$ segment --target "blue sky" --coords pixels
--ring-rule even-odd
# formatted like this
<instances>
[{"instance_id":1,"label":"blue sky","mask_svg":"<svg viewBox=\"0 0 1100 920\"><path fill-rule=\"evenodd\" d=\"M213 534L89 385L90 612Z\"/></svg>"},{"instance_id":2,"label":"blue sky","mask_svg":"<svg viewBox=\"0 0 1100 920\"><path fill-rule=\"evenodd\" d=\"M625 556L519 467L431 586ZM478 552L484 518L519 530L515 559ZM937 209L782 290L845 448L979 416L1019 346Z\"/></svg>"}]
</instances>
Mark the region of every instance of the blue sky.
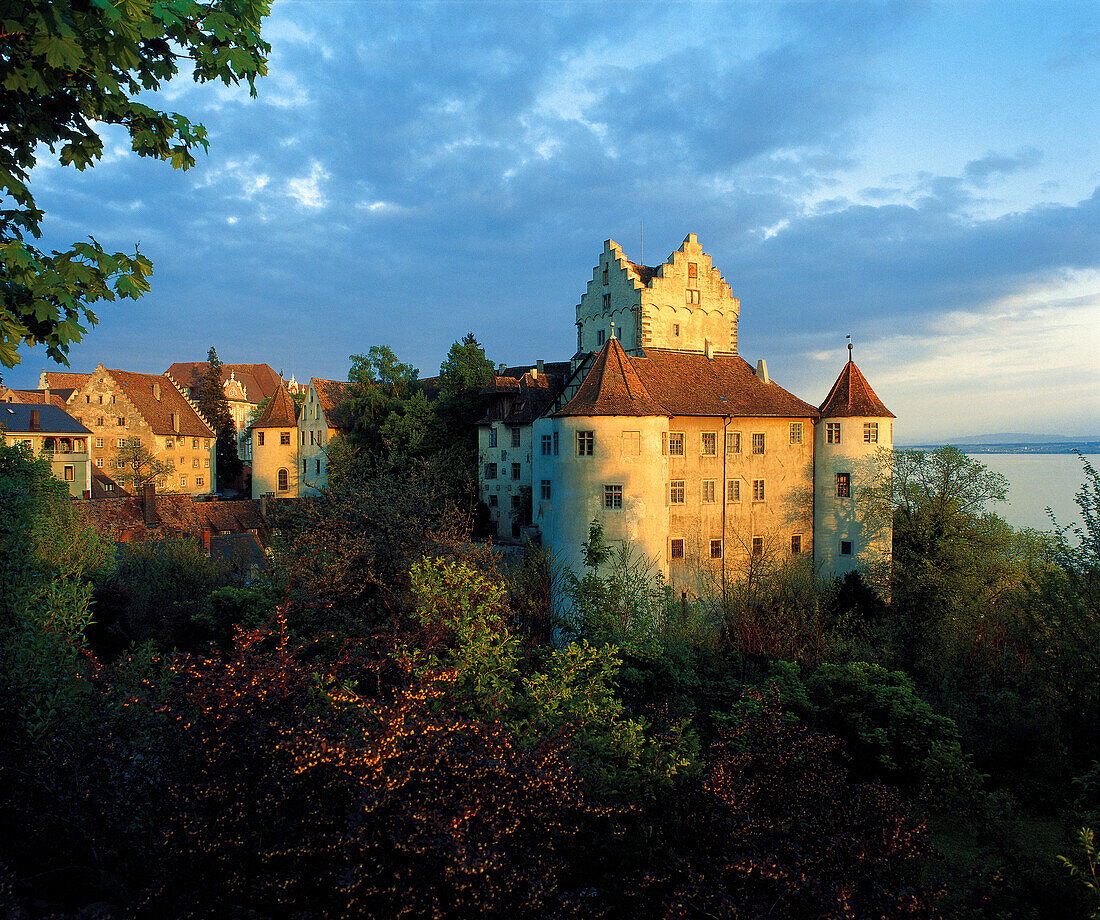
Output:
<instances>
[{"instance_id":1,"label":"blue sky","mask_svg":"<svg viewBox=\"0 0 1100 920\"><path fill-rule=\"evenodd\" d=\"M346 375L349 355L383 343L431 376L453 341L472 330L496 362L567 359L575 345L574 308L608 237L638 260L640 221L644 221L644 259L657 265L693 231L741 299L740 350L750 362L765 356L774 380L811 402L821 402L844 361L845 333L853 333L856 360L898 419L899 442L996 430L1100 435L1100 8L1094 3L885 4L329 2L277 0L264 32L274 49L255 101L244 90L172 81L157 102L207 124L212 149L187 173L130 155L124 135L108 132L104 161L82 174L44 159L32 176L50 246L93 235L109 248L128 249L136 241L155 264L152 292L140 301L101 305L99 323L70 354L73 370L105 366L162 372L172 361L201 360L212 343L224 361L265 362L297 378ZM3 379L11 386L33 386L47 358L35 348Z\"/></svg>"}]
</instances>

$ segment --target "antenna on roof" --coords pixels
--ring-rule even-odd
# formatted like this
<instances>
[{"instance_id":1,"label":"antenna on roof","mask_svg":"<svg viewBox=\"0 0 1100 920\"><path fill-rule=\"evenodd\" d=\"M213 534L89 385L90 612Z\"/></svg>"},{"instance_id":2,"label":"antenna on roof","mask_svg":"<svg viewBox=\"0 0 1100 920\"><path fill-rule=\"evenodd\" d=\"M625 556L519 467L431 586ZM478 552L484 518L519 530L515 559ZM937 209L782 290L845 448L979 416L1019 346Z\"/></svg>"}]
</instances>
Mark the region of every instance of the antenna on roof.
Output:
<instances>
[{"instance_id":1,"label":"antenna on roof","mask_svg":"<svg viewBox=\"0 0 1100 920\"><path fill-rule=\"evenodd\" d=\"M849 334L845 336L848 341L847 347L849 354L849 364L852 360L852 354L853 346L851 340L851 335Z\"/></svg>"},{"instance_id":2,"label":"antenna on roof","mask_svg":"<svg viewBox=\"0 0 1100 920\"><path fill-rule=\"evenodd\" d=\"M640 218L639 225L639 234L640 238L639 255L639 264L644 265L644 245L643 222Z\"/></svg>"}]
</instances>

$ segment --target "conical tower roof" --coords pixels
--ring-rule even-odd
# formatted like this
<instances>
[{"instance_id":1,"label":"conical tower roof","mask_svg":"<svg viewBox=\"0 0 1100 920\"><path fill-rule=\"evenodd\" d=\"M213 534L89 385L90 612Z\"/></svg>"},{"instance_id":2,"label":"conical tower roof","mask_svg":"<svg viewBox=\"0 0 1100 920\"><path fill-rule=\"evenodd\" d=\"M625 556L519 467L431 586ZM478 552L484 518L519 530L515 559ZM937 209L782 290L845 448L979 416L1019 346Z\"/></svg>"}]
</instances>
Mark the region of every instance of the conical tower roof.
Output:
<instances>
[{"instance_id":1,"label":"conical tower roof","mask_svg":"<svg viewBox=\"0 0 1100 920\"><path fill-rule=\"evenodd\" d=\"M583 416L649 416L668 415L667 410L656 401L644 384L615 337L611 337L598 355L576 394L554 417Z\"/></svg>"},{"instance_id":2,"label":"conical tower roof","mask_svg":"<svg viewBox=\"0 0 1100 920\"><path fill-rule=\"evenodd\" d=\"M896 418L894 414L889 411L875 393L855 363L850 358L820 408L822 418L868 417L873 418Z\"/></svg>"},{"instance_id":3,"label":"conical tower roof","mask_svg":"<svg viewBox=\"0 0 1100 920\"><path fill-rule=\"evenodd\" d=\"M296 427L299 408L281 382L257 420L250 426L255 429Z\"/></svg>"}]
</instances>

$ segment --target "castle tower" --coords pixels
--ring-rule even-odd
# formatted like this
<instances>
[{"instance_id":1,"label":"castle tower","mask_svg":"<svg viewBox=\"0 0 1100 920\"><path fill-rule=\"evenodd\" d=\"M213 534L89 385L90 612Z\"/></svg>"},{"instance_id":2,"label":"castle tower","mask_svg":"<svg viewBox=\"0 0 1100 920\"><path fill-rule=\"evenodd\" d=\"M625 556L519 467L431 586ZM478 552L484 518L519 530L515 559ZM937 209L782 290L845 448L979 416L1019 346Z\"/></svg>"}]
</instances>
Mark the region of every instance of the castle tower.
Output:
<instances>
[{"instance_id":1,"label":"castle tower","mask_svg":"<svg viewBox=\"0 0 1100 920\"><path fill-rule=\"evenodd\" d=\"M251 426L252 452L252 498L258 498L265 494L272 494L280 498L295 498L299 496L299 435L298 424L299 408L282 382L280 384L260 415Z\"/></svg>"},{"instance_id":2,"label":"castle tower","mask_svg":"<svg viewBox=\"0 0 1100 920\"><path fill-rule=\"evenodd\" d=\"M732 296L731 288L691 232L663 264L652 268L627 259L618 243L609 239L577 308L577 353L595 353L613 336L629 355L641 355L646 347L736 355L739 300Z\"/></svg>"},{"instance_id":3,"label":"castle tower","mask_svg":"<svg viewBox=\"0 0 1100 920\"><path fill-rule=\"evenodd\" d=\"M872 581L881 584L887 576L892 547L892 522L889 515L869 499L868 491L882 475L885 452L892 449L894 415L882 403L852 359L849 344L849 359L820 408L821 418L815 432L814 542L815 561L821 564L823 573L841 576L856 569L866 572Z\"/></svg>"}]
</instances>

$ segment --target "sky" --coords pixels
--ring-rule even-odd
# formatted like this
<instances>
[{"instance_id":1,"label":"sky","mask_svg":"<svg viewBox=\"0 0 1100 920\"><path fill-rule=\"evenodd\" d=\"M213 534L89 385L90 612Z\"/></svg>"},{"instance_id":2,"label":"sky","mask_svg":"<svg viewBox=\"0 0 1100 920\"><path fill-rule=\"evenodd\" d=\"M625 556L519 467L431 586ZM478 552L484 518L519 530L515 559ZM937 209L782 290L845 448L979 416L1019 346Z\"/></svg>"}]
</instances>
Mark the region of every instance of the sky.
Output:
<instances>
[{"instance_id":1,"label":"sky","mask_svg":"<svg viewBox=\"0 0 1100 920\"><path fill-rule=\"evenodd\" d=\"M1100 436L1100 5L1091 3L860 3L459 2L276 0L263 34L272 46L269 71L252 100L246 89L194 84L185 74L165 86L153 103L206 124L211 150L186 172L131 154L125 134L108 129L103 161L84 173L59 166L46 149L32 175L48 248L94 235L107 249L140 250L155 263L152 291L140 300L99 305L100 321L69 354L73 370L113 367L161 373L174 361L203 360L213 344L223 362L264 362L297 379L346 376L351 356L383 343L431 377L453 343L471 330L498 364L569 359L575 347L575 308L608 237L619 242L630 259L658 265L693 231L742 302L738 348L748 361L766 358L772 379L809 402L820 404L844 363L847 333L853 336L855 360L897 419L894 437L900 444L1001 431ZM8 386L36 386L41 369L57 369L37 347L3 377Z\"/></svg>"}]
</instances>

